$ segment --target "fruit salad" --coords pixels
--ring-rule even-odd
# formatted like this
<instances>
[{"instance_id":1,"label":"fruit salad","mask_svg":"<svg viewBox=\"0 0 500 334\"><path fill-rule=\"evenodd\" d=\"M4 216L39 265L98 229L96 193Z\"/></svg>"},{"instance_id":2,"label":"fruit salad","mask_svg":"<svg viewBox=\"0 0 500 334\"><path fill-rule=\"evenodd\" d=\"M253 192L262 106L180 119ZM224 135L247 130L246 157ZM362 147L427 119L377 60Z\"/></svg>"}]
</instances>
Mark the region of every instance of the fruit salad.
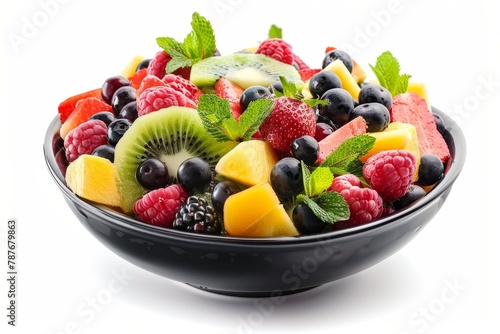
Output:
<instances>
[{"instance_id":1,"label":"fruit salad","mask_svg":"<svg viewBox=\"0 0 500 334\"><path fill-rule=\"evenodd\" d=\"M58 108L60 122L59 149L55 154L68 187L81 198L110 208L147 224L191 233L225 235L231 237L273 237L315 234L361 225L391 214L424 197L444 176L450 152L443 136L445 126L441 118L432 112L425 84L411 81L411 76L400 72L399 62L389 51L383 52L369 68L375 76L368 80L367 71L344 51L328 45L318 64L307 64L283 37L280 29L273 25L267 38L254 47L223 55L218 50L210 21L194 12L189 33L183 43L167 36L157 38L159 49L151 58L134 57L122 72L107 78L97 79L94 89L74 95L61 102Z\"/></svg>"}]
</instances>

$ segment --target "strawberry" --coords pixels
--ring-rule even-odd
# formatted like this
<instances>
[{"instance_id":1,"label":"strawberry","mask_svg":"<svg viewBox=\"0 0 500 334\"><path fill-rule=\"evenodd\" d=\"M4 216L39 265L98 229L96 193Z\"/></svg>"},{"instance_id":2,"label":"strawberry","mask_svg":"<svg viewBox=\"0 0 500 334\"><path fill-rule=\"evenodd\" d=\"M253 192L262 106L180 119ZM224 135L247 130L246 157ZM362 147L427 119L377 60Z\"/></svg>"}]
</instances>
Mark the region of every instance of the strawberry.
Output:
<instances>
[{"instance_id":1,"label":"strawberry","mask_svg":"<svg viewBox=\"0 0 500 334\"><path fill-rule=\"evenodd\" d=\"M242 113L242 109L240 103L240 98L244 90L229 80L221 76L217 81L215 85L215 91L216 95L229 101L231 109L231 112L236 119L238 119Z\"/></svg>"},{"instance_id":2,"label":"strawberry","mask_svg":"<svg viewBox=\"0 0 500 334\"><path fill-rule=\"evenodd\" d=\"M302 101L286 96L282 96L274 99L274 106L273 110L267 119L262 124L259 128L263 139L271 144L273 148L281 152L287 153L290 152L292 140L305 135L314 136L316 127L316 121L314 109Z\"/></svg>"}]
</instances>

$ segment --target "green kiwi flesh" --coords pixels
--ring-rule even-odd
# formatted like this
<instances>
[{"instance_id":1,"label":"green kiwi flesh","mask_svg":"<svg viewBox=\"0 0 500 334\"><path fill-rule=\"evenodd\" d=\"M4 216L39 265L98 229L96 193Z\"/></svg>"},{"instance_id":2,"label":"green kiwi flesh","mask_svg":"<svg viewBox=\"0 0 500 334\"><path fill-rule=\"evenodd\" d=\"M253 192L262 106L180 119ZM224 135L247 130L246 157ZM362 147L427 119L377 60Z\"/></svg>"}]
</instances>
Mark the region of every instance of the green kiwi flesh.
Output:
<instances>
[{"instance_id":1,"label":"green kiwi flesh","mask_svg":"<svg viewBox=\"0 0 500 334\"><path fill-rule=\"evenodd\" d=\"M121 209L128 214L132 213L134 203L148 191L137 182L136 171L140 163L147 158L154 157L158 158L166 164L172 183L176 181L177 170L180 164L188 158L197 156L204 159L211 165L215 165L220 158L230 150L236 146L237 142L218 142L206 133L196 109L181 107L168 107L137 118L115 147L115 163L117 170L121 200Z\"/></svg>"},{"instance_id":2,"label":"green kiwi flesh","mask_svg":"<svg viewBox=\"0 0 500 334\"><path fill-rule=\"evenodd\" d=\"M225 56L216 56L205 59L193 65L191 69L190 81L201 88L209 86L214 86L219 77L224 77L244 89L254 85L258 85L266 87L272 83L279 80L280 76L286 77L289 81L296 82L302 81L300 75L294 67L262 54L256 54L237 53Z\"/></svg>"}]
</instances>

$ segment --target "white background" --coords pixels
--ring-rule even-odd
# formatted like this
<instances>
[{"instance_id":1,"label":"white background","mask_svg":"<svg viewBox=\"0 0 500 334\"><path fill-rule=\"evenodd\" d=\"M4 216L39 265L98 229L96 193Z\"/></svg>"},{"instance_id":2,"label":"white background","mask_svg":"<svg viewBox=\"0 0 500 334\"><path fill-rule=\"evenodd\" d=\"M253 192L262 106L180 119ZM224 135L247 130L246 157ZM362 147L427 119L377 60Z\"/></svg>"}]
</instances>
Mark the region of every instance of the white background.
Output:
<instances>
[{"instance_id":1,"label":"white background","mask_svg":"<svg viewBox=\"0 0 500 334\"><path fill-rule=\"evenodd\" d=\"M0 104L2 156L1 189L1 235L0 268L6 268L6 223L9 218L18 219L18 328L7 326L7 286L2 274L0 291L1 329L19 333L121 333L154 331L196 333L383 333L387 334L442 333L491 333L499 329L499 283L498 173L493 161L498 145L500 78L497 9L492 1L413 0L337 1L300 1L184 0L174 6L168 1L23 0L1 2L2 42ZM283 28L284 38L292 44L296 53L314 67L320 66L325 46L332 45L350 49L351 56L367 69L381 51L390 50L400 61L403 71L412 74L415 80L426 82L432 104L448 113L460 123L467 138L468 152L466 165L441 211L409 245L382 263L356 275L286 299L284 303L268 309L262 307L263 300L243 299L218 296L201 292L134 267L109 251L91 236L71 213L48 173L42 154L42 143L46 127L56 115L59 102L72 95L99 87L105 78L119 73L134 55L152 56L158 49L154 38L169 35L180 40L188 33L192 11L197 11L212 22L220 51L225 54L253 45L267 36L268 27L273 23Z\"/></svg>"}]
</instances>

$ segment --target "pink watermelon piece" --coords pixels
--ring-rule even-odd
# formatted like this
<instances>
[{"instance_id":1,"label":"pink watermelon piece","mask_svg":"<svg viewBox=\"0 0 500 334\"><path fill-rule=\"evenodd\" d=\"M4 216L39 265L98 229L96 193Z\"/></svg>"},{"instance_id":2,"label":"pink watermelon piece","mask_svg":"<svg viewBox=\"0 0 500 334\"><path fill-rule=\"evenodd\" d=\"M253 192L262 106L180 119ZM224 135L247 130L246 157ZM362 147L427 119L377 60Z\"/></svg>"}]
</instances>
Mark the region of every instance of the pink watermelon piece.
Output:
<instances>
[{"instance_id":1,"label":"pink watermelon piece","mask_svg":"<svg viewBox=\"0 0 500 334\"><path fill-rule=\"evenodd\" d=\"M317 143L319 144L318 162L321 163L326 159L326 157L336 149L346 140L352 137L362 134L366 133L366 123L364 119L360 116L358 116L341 127Z\"/></svg>"},{"instance_id":2,"label":"pink watermelon piece","mask_svg":"<svg viewBox=\"0 0 500 334\"><path fill-rule=\"evenodd\" d=\"M417 133L420 155L429 154L433 154L437 156L444 162L450 157L450 151L443 137L437 129L434 118L429 110L425 100L415 93L409 92L410 93L399 94L394 97L392 106L390 112L391 118L391 122L398 121L414 125Z\"/></svg>"}]
</instances>

